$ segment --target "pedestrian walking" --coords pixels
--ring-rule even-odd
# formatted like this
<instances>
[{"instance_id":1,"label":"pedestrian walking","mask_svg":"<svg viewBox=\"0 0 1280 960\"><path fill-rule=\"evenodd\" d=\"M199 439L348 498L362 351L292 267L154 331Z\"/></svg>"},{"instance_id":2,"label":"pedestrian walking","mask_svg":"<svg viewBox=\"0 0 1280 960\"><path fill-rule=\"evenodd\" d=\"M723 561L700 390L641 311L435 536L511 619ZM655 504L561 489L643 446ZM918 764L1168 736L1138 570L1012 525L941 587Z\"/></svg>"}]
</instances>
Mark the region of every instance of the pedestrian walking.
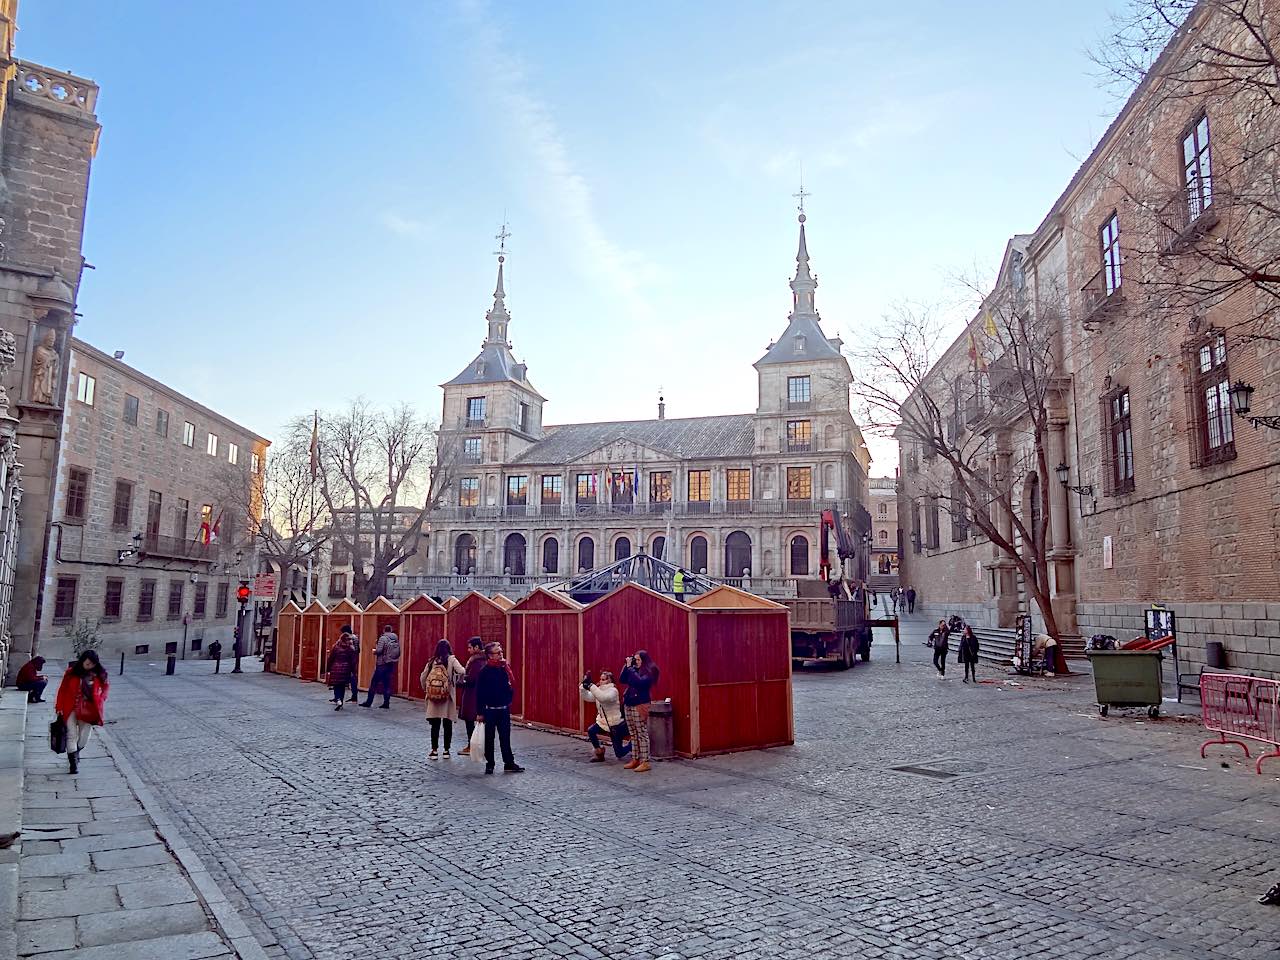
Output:
<instances>
[{"instance_id":1,"label":"pedestrian walking","mask_svg":"<svg viewBox=\"0 0 1280 960\"><path fill-rule=\"evenodd\" d=\"M462 690L458 712L466 727L467 744L459 753L463 756L470 756L470 740L475 728L477 712L477 687L479 674L487 662L482 640L478 637L471 637L468 643L468 657L465 668L465 678L458 685Z\"/></svg>"},{"instance_id":2,"label":"pedestrian walking","mask_svg":"<svg viewBox=\"0 0 1280 960\"><path fill-rule=\"evenodd\" d=\"M66 726L67 753L70 773L77 774L79 754L88 743L93 727L103 725L110 680L95 650L86 650L64 673L55 698L55 713Z\"/></svg>"},{"instance_id":3,"label":"pedestrian walking","mask_svg":"<svg viewBox=\"0 0 1280 960\"><path fill-rule=\"evenodd\" d=\"M623 715L619 692L614 682L613 674L609 671L601 671L598 683L592 683L590 672L585 675L582 682L581 699L596 704L596 719L586 732L594 750L593 763L605 762L605 748L600 745L600 734L610 736L615 757L620 760L626 757L631 751L631 745L623 743L628 731Z\"/></svg>"},{"instance_id":4,"label":"pedestrian walking","mask_svg":"<svg viewBox=\"0 0 1280 960\"><path fill-rule=\"evenodd\" d=\"M672 583L674 598L679 602L685 602L685 573L683 568L678 568L672 579Z\"/></svg>"},{"instance_id":5,"label":"pedestrian walking","mask_svg":"<svg viewBox=\"0 0 1280 960\"><path fill-rule=\"evenodd\" d=\"M352 634L343 632L329 654L326 665L327 679L334 692L332 700L336 705L334 710L342 710L345 691L358 667L358 656L352 641Z\"/></svg>"},{"instance_id":6,"label":"pedestrian walking","mask_svg":"<svg viewBox=\"0 0 1280 960\"><path fill-rule=\"evenodd\" d=\"M443 757L450 757L453 724L458 716L455 696L458 682L465 682L466 672L455 656L447 639L440 639L434 654L424 667L419 679L425 694L426 716L430 726L431 746L429 758L435 760L438 756L441 726L444 732Z\"/></svg>"},{"instance_id":7,"label":"pedestrian walking","mask_svg":"<svg viewBox=\"0 0 1280 960\"><path fill-rule=\"evenodd\" d=\"M933 664L938 671L940 677L945 678L945 670L949 639L949 629L945 621L939 621L939 625L930 635L931 644L933 648Z\"/></svg>"},{"instance_id":8,"label":"pedestrian walking","mask_svg":"<svg viewBox=\"0 0 1280 960\"><path fill-rule=\"evenodd\" d=\"M510 717L510 706L514 697L514 679L504 656L501 644L492 641L485 647L486 663L478 675L476 692L477 722L484 723L485 763L485 774L493 774L495 765L494 748L495 735L499 739L504 765L504 771L510 773L523 772L524 768L517 764L510 743L511 722Z\"/></svg>"},{"instance_id":9,"label":"pedestrian walking","mask_svg":"<svg viewBox=\"0 0 1280 960\"><path fill-rule=\"evenodd\" d=\"M659 670L646 650L641 650L629 658L619 677L626 689L623 700L625 719L632 738L633 755L624 768L644 773L650 771L650 743L648 723L652 689L658 682Z\"/></svg>"},{"instance_id":10,"label":"pedestrian walking","mask_svg":"<svg viewBox=\"0 0 1280 960\"><path fill-rule=\"evenodd\" d=\"M970 625L964 624L960 637L958 651L958 661L964 665L965 674L963 682L969 682L971 676L974 683L978 682L976 672L979 650L979 641Z\"/></svg>"},{"instance_id":11,"label":"pedestrian walking","mask_svg":"<svg viewBox=\"0 0 1280 960\"><path fill-rule=\"evenodd\" d=\"M19 671L15 679L15 685L18 690L27 692L27 703L37 703L44 702L42 695L48 683L48 678L41 672L46 662L45 658L37 656L29 660Z\"/></svg>"},{"instance_id":12,"label":"pedestrian walking","mask_svg":"<svg viewBox=\"0 0 1280 960\"><path fill-rule=\"evenodd\" d=\"M342 633L349 637L356 656L357 668L352 670L349 678L350 692L349 702L358 702L358 665L361 648L360 639L354 632L351 624L344 624L341 629Z\"/></svg>"},{"instance_id":13,"label":"pedestrian walking","mask_svg":"<svg viewBox=\"0 0 1280 960\"><path fill-rule=\"evenodd\" d=\"M381 692L384 699L379 709L389 709L391 695L393 691L395 674L401 654L400 644L397 636L390 625L384 625L383 630L375 645L375 667L363 706L367 708L371 707L375 694Z\"/></svg>"},{"instance_id":14,"label":"pedestrian walking","mask_svg":"<svg viewBox=\"0 0 1280 960\"><path fill-rule=\"evenodd\" d=\"M916 600L916 592L913 586L908 586L906 594L908 614L913 614L914 612Z\"/></svg>"}]
</instances>

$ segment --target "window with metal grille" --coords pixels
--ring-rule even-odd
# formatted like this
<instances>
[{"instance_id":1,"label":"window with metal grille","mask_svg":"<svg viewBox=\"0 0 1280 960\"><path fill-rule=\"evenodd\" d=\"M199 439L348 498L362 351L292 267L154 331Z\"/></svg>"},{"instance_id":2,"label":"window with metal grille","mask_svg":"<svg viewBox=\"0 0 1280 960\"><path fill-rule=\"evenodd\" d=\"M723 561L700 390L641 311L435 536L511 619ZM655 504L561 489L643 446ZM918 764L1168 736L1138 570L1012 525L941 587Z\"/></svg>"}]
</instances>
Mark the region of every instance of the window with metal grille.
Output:
<instances>
[{"instance_id":1,"label":"window with metal grille","mask_svg":"<svg viewBox=\"0 0 1280 960\"><path fill-rule=\"evenodd\" d=\"M126 529L130 526L133 484L125 480L116 480L115 495L113 504L112 525L115 529Z\"/></svg>"},{"instance_id":2,"label":"window with metal grille","mask_svg":"<svg viewBox=\"0 0 1280 960\"><path fill-rule=\"evenodd\" d=\"M176 620L181 618L184 587L184 580L170 580L169 586L167 610L167 620Z\"/></svg>"},{"instance_id":3,"label":"window with metal grille","mask_svg":"<svg viewBox=\"0 0 1280 960\"><path fill-rule=\"evenodd\" d=\"M125 394L123 415L125 423L131 425L137 425L139 414L139 398L130 394Z\"/></svg>"},{"instance_id":4,"label":"window with metal grille","mask_svg":"<svg viewBox=\"0 0 1280 960\"><path fill-rule=\"evenodd\" d=\"M1202 466L1228 461L1235 457L1227 347L1225 333L1214 330L1194 347L1190 388L1195 441L1198 449L1193 452L1193 466Z\"/></svg>"},{"instance_id":5,"label":"window with metal grille","mask_svg":"<svg viewBox=\"0 0 1280 960\"><path fill-rule=\"evenodd\" d=\"M786 474L786 499L791 500L808 500L812 498L812 469L808 467L788 467Z\"/></svg>"},{"instance_id":6,"label":"window with metal grille","mask_svg":"<svg viewBox=\"0 0 1280 960\"><path fill-rule=\"evenodd\" d=\"M811 422L807 420L787 421L787 452L806 452L811 449L812 431Z\"/></svg>"},{"instance_id":7,"label":"window with metal grille","mask_svg":"<svg viewBox=\"0 0 1280 960\"><path fill-rule=\"evenodd\" d=\"M78 582L75 577L59 577L56 581L53 623L69 623L74 617Z\"/></svg>"},{"instance_id":8,"label":"window with metal grille","mask_svg":"<svg viewBox=\"0 0 1280 960\"><path fill-rule=\"evenodd\" d=\"M137 612L136 618L138 622L150 622L153 618L157 584L157 580L141 580L140 585Z\"/></svg>"},{"instance_id":9,"label":"window with metal grille","mask_svg":"<svg viewBox=\"0 0 1280 960\"><path fill-rule=\"evenodd\" d=\"M224 582L217 585L216 598L216 610L215 614L216 618L221 619L225 618L228 612L229 590L229 583Z\"/></svg>"},{"instance_id":10,"label":"window with metal grille","mask_svg":"<svg viewBox=\"0 0 1280 960\"><path fill-rule=\"evenodd\" d=\"M103 615L103 619L109 621L117 621L121 618L124 587L124 579L109 578L105 581Z\"/></svg>"},{"instance_id":11,"label":"window with metal grille","mask_svg":"<svg viewBox=\"0 0 1280 960\"><path fill-rule=\"evenodd\" d=\"M77 467L70 467L68 474L68 483L66 500L65 517L69 519L84 520L86 516L89 491L90 475L88 471Z\"/></svg>"},{"instance_id":12,"label":"window with metal grille","mask_svg":"<svg viewBox=\"0 0 1280 960\"><path fill-rule=\"evenodd\" d=\"M1108 434L1108 454L1112 494L1131 492L1135 488L1133 431L1131 416L1129 390L1125 388L1114 392L1106 399Z\"/></svg>"},{"instance_id":13,"label":"window with metal grille","mask_svg":"<svg viewBox=\"0 0 1280 960\"><path fill-rule=\"evenodd\" d=\"M1112 213L1100 229L1101 255L1106 295L1110 295L1121 286L1122 279L1121 270L1121 254L1119 242L1120 231L1117 213Z\"/></svg>"},{"instance_id":14,"label":"window with metal grille","mask_svg":"<svg viewBox=\"0 0 1280 960\"><path fill-rule=\"evenodd\" d=\"M192 614L193 619L204 619L206 615L207 599L207 592L208 584L202 581L195 584L194 591L193 609Z\"/></svg>"},{"instance_id":15,"label":"window with metal grille","mask_svg":"<svg viewBox=\"0 0 1280 960\"><path fill-rule=\"evenodd\" d=\"M1207 114L1201 116L1183 138L1182 154L1189 220L1196 220L1211 204L1213 199L1209 120Z\"/></svg>"}]
</instances>

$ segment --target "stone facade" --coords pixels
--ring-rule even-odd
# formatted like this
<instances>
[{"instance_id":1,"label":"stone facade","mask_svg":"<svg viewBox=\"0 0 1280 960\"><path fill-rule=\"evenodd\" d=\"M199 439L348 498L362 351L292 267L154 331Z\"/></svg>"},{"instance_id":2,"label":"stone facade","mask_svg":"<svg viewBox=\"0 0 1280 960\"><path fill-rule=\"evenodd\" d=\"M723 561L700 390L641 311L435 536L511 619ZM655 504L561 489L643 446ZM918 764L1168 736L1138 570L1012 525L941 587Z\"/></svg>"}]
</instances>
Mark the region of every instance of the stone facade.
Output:
<instances>
[{"instance_id":1,"label":"stone facade","mask_svg":"<svg viewBox=\"0 0 1280 960\"><path fill-rule=\"evenodd\" d=\"M1051 256L1068 297L1060 322L1062 400L1052 419L1061 429L1061 460L1051 445L1050 468L1064 462L1073 492L1054 482L1050 536L1054 545L1054 608L1062 600L1064 632L1107 633L1125 640L1142 633L1144 611L1159 602L1178 614L1180 670L1193 671L1206 662L1206 642L1223 643L1227 669L1280 676L1280 540L1280 431L1252 428L1228 406L1228 385L1241 379L1256 388L1255 414L1280 410L1280 351L1273 337L1278 301L1267 285L1241 281L1223 251L1264 258L1274 255L1278 229L1274 215L1259 218L1249 204L1274 186L1275 155L1253 156L1252 137L1274 144L1280 125L1275 108L1260 109L1242 85L1220 81L1194 87L1203 50L1243 50L1253 41L1220 6L1199 5L1027 243L1029 258ZM972 546L946 551L912 547L910 579L923 584L927 612L980 611L981 622L1009 626L1013 607L1000 604L1000 584L975 578ZM964 350L967 332L949 352L952 364ZM918 453L902 449L904 477ZM1026 597L1015 591L1016 610L1026 610Z\"/></svg>"},{"instance_id":2,"label":"stone facade","mask_svg":"<svg viewBox=\"0 0 1280 960\"><path fill-rule=\"evenodd\" d=\"M103 652L155 657L171 652L194 654L217 638L231 654L236 613L235 591L239 579L257 570L246 522L254 503L244 504L241 490L253 489L265 466L266 440L78 339L72 346L65 399L67 413L58 466L42 622L42 650L48 657L66 651L66 629L85 621L97 626Z\"/></svg>"},{"instance_id":3,"label":"stone facade","mask_svg":"<svg viewBox=\"0 0 1280 960\"><path fill-rule=\"evenodd\" d=\"M881 477L870 479L868 502L872 525L870 551L871 558L870 569L873 584L879 587L898 585L899 559L901 549L898 516L897 479Z\"/></svg>"},{"instance_id":4,"label":"stone facade","mask_svg":"<svg viewBox=\"0 0 1280 960\"><path fill-rule=\"evenodd\" d=\"M8 628L15 644L10 670L25 661L38 646L42 583L63 414L62 406L76 298L84 262L81 251L90 164L97 148L99 128L94 112L98 89L91 81L15 59L12 54L17 11L17 0L0 0L0 73L5 89L0 101L0 329L14 337L15 363L3 376L2 384L10 399L21 463L20 533L12 560L15 576Z\"/></svg>"},{"instance_id":5,"label":"stone facade","mask_svg":"<svg viewBox=\"0 0 1280 960\"><path fill-rule=\"evenodd\" d=\"M516 590L539 578L562 578L642 550L716 577L750 577L757 589L794 589L793 577L817 577L819 510L835 502L860 535L868 530L865 444L849 408L850 370L838 339L828 339L819 326L802 215L792 311L785 332L756 364L758 399L756 411L733 416L668 419L660 398L657 420L544 426L543 397L530 383L526 368L511 355L501 264L493 308L487 314L488 335L477 358L444 388L439 447L452 474L446 503L432 513L421 582L402 576L399 587L447 590L452 577L500 578Z\"/></svg>"}]
</instances>

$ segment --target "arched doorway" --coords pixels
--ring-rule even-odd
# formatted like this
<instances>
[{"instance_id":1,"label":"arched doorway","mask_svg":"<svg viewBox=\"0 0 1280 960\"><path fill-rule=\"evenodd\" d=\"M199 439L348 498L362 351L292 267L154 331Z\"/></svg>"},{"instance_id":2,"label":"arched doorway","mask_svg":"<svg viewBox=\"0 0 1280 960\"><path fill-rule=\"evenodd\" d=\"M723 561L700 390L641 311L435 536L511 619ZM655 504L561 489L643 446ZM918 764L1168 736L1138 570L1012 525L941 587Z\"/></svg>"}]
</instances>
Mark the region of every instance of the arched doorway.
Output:
<instances>
[{"instance_id":1,"label":"arched doorway","mask_svg":"<svg viewBox=\"0 0 1280 960\"><path fill-rule=\"evenodd\" d=\"M583 536L578 543L578 569L581 571L589 571L594 569L594 540L589 536Z\"/></svg>"},{"instance_id":2,"label":"arched doorway","mask_svg":"<svg viewBox=\"0 0 1280 960\"><path fill-rule=\"evenodd\" d=\"M614 543L614 561L622 560L631 556L632 549L630 539L624 536L620 536Z\"/></svg>"},{"instance_id":3,"label":"arched doorway","mask_svg":"<svg viewBox=\"0 0 1280 960\"><path fill-rule=\"evenodd\" d=\"M542 572L550 574L554 574L558 572L559 559L558 558L558 540L554 537L549 537L543 542L542 553Z\"/></svg>"},{"instance_id":4,"label":"arched doorway","mask_svg":"<svg viewBox=\"0 0 1280 960\"><path fill-rule=\"evenodd\" d=\"M708 546L706 538L700 535L692 538L689 547L689 568L696 573L703 573L707 572Z\"/></svg>"},{"instance_id":5,"label":"arched doorway","mask_svg":"<svg viewBox=\"0 0 1280 960\"><path fill-rule=\"evenodd\" d=\"M657 559L664 559L666 540L664 535L658 535L653 539L651 550L651 555Z\"/></svg>"},{"instance_id":6,"label":"arched doorway","mask_svg":"<svg viewBox=\"0 0 1280 960\"><path fill-rule=\"evenodd\" d=\"M469 575L475 572L477 550L475 537L467 532L456 537L455 546L454 566L459 575Z\"/></svg>"},{"instance_id":7,"label":"arched doorway","mask_svg":"<svg viewBox=\"0 0 1280 960\"><path fill-rule=\"evenodd\" d=\"M526 576L526 549L527 545L525 537L518 533L512 533L506 539L504 546L503 565L504 571L512 576Z\"/></svg>"},{"instance_id":8,"label":"arched doorway","mask_svg":"<svg viewBox=\"0 0 1280 960\"><path fill-rule=\"evenodd\" d=\"M726 538L725 545L725 578L740 578L751 568L751 538L744 531L735 531Z\"/></svg>"},{"instance_id":9,"label":"arched doorway","mask_svg":"<svg viewBox=\"0 0 1280 960\"><path fill-rule=\"evenodd\" d=\"M795 576L807 576L809 572L809 543L806 537L798 535L792 538L790 545L790 575Z\"/></svg>"}]
</instances>

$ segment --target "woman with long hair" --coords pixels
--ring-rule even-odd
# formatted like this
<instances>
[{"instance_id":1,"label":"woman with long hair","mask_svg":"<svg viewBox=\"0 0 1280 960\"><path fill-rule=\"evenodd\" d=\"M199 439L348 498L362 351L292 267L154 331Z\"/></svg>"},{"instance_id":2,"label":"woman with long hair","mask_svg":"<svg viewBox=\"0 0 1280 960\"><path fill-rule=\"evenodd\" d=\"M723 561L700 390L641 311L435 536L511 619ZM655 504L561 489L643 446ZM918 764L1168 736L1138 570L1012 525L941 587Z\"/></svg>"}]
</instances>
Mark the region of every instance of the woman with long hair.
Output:
<instances>
[{"instance_id":1,"label":"woman with long hair","mask_svg":"<svg viewBox=\"0 0 1280 960\"><path fill-rule=\"evenodd\" d=\"M971 676L974 683L978 682L976 671L979 651L979 642L971 626L966 623L962 630L959 643L958 660L963 664L965 672L964 682L969 682Z\"/></svg>"},{"instance_id":2,"label":"woman with long hair","mask_svg":"<svg viewBox=\"0 0 1280 960\"><path fill-rule=\"evenodd\" d=\"M440 639L434 654L424 667L420 677L420 683L425 695L426 715L431 731L431 750L428 758L435 759L439 756L441 726L444 730L444 758L450 757L453 722L457 719L456 690L460 680L465 680L466 672L452 652L448 639Z\"/></svg>"},{"instance_id":3,"label":"woman with long hair","mask_svg":"<svg viewBox=\"0 0 1280 960\"><path fill-rule=\"evenodd\" d=\"M78 773L78 756L87 744L94 726L102 726L109 687L108 675L96 651L87 649L67 669L60 683L55 700L55 711L67 726L67 752L70 774Z\"/></svg>"},{"instance_id":4,"label":"woman with long hair","mask_svg":"<svg viewBox=\"0 0 1280 960\"><path fill-rule=\"evenodd\" d=\"M343 632L329 654L326 666L329 686L334 690L332 701L336 704L335 710L342 710L346 688L349 683L353 683L358 669L358 654L351 633Z\"/></svg>"},{"instance_id":5,"label":"woman with long hair","mask_svg":"<svg viewBox=\"0 0 1280 960\"><path fill-rule=\"evenodd\" d=\"M633 752L632 759L623 767L638 772L650 772L650 744L648 722L652 688L658 683L659 670L646 650L640 650L627 661L618 679L626 686L623 702L627 727L632 737Z\"/></svg>"}]
</instances>

